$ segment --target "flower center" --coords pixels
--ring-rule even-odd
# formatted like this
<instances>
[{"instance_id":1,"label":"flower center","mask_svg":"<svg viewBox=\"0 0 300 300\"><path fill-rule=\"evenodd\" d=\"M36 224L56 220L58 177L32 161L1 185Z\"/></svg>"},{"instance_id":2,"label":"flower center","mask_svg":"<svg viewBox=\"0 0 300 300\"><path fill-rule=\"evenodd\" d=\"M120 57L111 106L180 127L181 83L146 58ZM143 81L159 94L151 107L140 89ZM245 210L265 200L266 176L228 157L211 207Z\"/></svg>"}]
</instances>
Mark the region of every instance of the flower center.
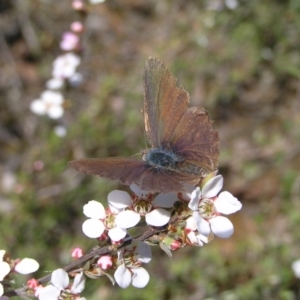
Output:
<instances>
[{"instance_id":1,"label":"flower center","mask_svg":"<svg viewBox=\"0 0 300 300\"><path fill-rule=\"evenodd\" d=\"M215 205L214 207L214 203L211 199L205 198L204 199L200 201L199 206L199 212L202 217L207 219L212 217L216 212Z\"/></svg>"},{"instance_id":2,"label":"flower center","mask_svg":"<svg viewBox=\"0 0 300 300\"><path fill-rule=\"evenodd\" d=\"M143 216L148 213L152 210L152 203L148 201L144 200L139 200L134 206L134 208L133 206L134 211Z\"/></svg>"},{"instance_id":3,"label":"flower center","mask_svg":"<svg viewBox=\"0 0 300 300\"><path fill-rule=\"evenodd\" d=\"M106 228L107 230L108 228L108 230L113 228L116 227L115 222L115 218L116 216L114 214L110 213L111 214L107 214L105 220L104 219L104 224Z\"/></svg>"}]
</instances>

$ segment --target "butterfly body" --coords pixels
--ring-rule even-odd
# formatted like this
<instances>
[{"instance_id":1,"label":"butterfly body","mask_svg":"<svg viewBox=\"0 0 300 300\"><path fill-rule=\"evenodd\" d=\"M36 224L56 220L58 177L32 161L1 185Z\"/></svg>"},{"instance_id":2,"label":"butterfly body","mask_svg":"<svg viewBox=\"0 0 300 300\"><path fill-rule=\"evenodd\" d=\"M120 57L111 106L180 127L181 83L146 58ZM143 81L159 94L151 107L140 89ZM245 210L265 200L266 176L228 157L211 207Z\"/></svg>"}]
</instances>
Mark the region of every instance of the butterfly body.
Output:
<instances>
[{"instance_id":1,"label":"butterfly body","mask_svg":"<svg viewBox=\"0 0 300 300\"><path fill-rule=\"evenodd\" d=\"M178 163L178 162L183 161L176 154L170 151L158 148L153 148L155 149L150 149L147 153L145 157L145 159L148 163L150 165L156 168L168 169L175 170Z\"/></svg>"},{"instance_id":2,"label":"butterfly body","mask_svg":"<svg viewBox=\"0 0 300 300\"><path fill-rule=\"evenodd\" d=\"M143 151L142 159L130 157L114 157L76 160L68 163L77 170L89 174L93 174L119 181L125 185L136 184L142 189L153 192L177 192L183 190L183 183L197 185L204 176L216 170L219 151L219 142L218 133L212 129L212 122L204 108L188 107L189 101L189 94L182 88L177 87L175 78L161 61L155 58L149 58L146 64L144 76L144 87L145 91L144 102L144 110L145 132L151 148Z\"/></svg>"}]
</instances>

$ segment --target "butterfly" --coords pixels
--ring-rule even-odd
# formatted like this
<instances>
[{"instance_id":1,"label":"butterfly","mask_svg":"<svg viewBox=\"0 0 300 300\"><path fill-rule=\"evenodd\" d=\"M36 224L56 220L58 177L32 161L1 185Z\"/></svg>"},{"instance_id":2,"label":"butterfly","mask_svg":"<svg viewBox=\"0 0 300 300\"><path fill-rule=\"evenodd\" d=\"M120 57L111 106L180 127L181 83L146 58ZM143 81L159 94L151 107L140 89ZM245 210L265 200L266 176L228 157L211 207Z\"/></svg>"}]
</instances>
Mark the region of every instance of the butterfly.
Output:
<instances>
[{"instance_id":1,"label":"butterfly","mask_svg":"<svg viewBox=\"0 0 300 300\"><path fill-rule=\"evenodd\" d=\"M184 183L196 185L209 173L216 170L219 152L219 141L218 132L212 129L212 122L204 108L188 107L189 101L189 95L187 91L176 85L177 80L159 59L150 57L146 63L144 74L144 111L143 109L146 136L151 148L142 151L141 159L129 157L90 158L71 161L69 165L79 171L88 174L94 174L114 180L118 180L125 185L130 185L134 183L144 190L151 192L161 192L166 193L183 191Z\"/></svg>"}]
</instances>

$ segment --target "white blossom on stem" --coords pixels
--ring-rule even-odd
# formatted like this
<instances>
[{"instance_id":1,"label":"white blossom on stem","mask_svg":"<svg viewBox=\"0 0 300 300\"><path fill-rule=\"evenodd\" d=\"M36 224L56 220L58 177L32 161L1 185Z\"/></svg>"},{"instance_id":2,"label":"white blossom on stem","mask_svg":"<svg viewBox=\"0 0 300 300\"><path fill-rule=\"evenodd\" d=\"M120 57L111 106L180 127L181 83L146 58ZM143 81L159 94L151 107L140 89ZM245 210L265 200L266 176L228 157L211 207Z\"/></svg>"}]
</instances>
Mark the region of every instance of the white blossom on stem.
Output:
<instances>
[{"instance_id":1,"label":"white blossom on stem","mask_svg":"<svg viewBox=\"0 0 300 300\"><path fill-rule=\"evenodd\" d=\"M43 115L47 114L50 118L55 119L57 119L63 116L64 112L64 110L62 106L64 101L62 94L58 92L49 90L47 90L42 93L40 98L35 100L31 102L30 108L32 112L39 115Z\"/></svg>"},{"instance_id":2,"label":"white blossom on stem","mask_svg":"<svg viewBox=\"0 0 300 300\"><path fill-rule=\"evenodd\" d=\"M221 238L229 238L233 234L234 230L233 225L229 219L220 215L223 214L227 215L234 213L242 208L241 202L231 194L228 192L223 192L218 195L223 185L223 178L220 174L208 180L202 188L197 187L191 194L191 199L188 206L193 211L193 216L199 233L200 233L208 237L212 231L217 236Z\"/></svg>"},{"instance_id":3,"label":"white blossom on stem","mask_svg":"<svg viewBox=\"0 0 300 300\"><path fill-rule=\"evenodd\" d=\"M102 204L94 200L90 201L84 207L84 214L90 218L83 223L82 227L83 231L88 237L93 238L99 238L107 229L108 234L112 241L117 242L121 240L125 237L127 233L126 229L134 226L138 223L140 219L132 213L130 211L126 214L129 219L127 223L120 227L116 221L119 213L125 209L121 208L117 208L111 205L110 204L111 192L108 196L108 200L109 208L105 210ZM117 196L123 199L124 193L127 194L126 192L118 191L114 191Z\"/></svg>"},{"instance_id":4,"label":"white blossom on stem","mask_svg":"<svg viewBox=\"0 0 300 300\"><path fill-rule=\"evenodd\" d=\"M62 55L56 58L53 63L53 69L52 74L54 78L64 79L69 78L76 73L76 69L77 67L80 63L80 57L74 53L70 52Z\"/></svg>"},{"instance_id":5,"label":"white blossom on stem","mask_svg":"<svg viewBox=\"0 0 300 300\"><path fill-rule=\"evenodd\" d=\"M294 275L298 278L300 278L300 259L296 260L292 263L292 269L294 273Z\"/></svg>"},{"instance_id":6,"label":"white blossom on stem","mask_svg":"<svg viewBox=\"0 0 300 300\"><path fill-rule=\"evenodd\" d=\"M142 267L142 263L147 263L151 261L152 257L151 250L150 246L142 242L140 242L137 247L132 249L124 248L118 252L118 258L121 263L116 270L114 274L114 277L116 281L121 288L127 288L131 283L134 287L139 288L144 288L148 284L150 277L148 271Z\"/></svg>"},{"instance_id":7,"label":"white blossom on stem","mask_svg":"<svg viewBox=\"0 0 300 300\"><path fill-rule=\"evenodd\" d=\"M66 272L62 269L58 269L54 271L53 270L51 277L51 284L41 289L39 289L39 293L38 296L39 300L54 300L58 299L62 292L63 292L70 295L75 295L79 294L84 290L85 286L85 278L82 272L77 274L74 279L72 285L69 286L69 277L67 272Z\"/></svg>"},{"instance_id":8,"label":"white blossom on stem","mask_svg":"<svg viewBox=\"0 0 300 300\"><path fill-rule=\"evenodd\" d=\"M12 271L14 271L21 274L27 274L35 272L39 267L39 265L37 261L33 259L29 258L19 259L14 260L6 259L8 261L5 261L5 257L6 251L4 250L0 250L0 297L2 296L4 292L4 288L1 282L5 279L5 277L9 275Z\"/></svg>"},{"instance_id":9,"label":"white blossom on stem","mask_svg":"<svg viewBox=\"0 0 300 300\"><path fill-rule=\"evenodd\" d=\"M170 219L170 212L164 209L172 207L177 198L175 194L159 194L153 200L153 194L150 193L141 189L135 185L131 185L130 187L134 193L131 197L128 193L121 191L112 191L109 195L109 204L114 207L118 209L123 209L123 211L119 213L115 220L117 225L121 227L127 226L131 222L136 219L140 220L141 216L144 217L147 224L153 226L162 226L168 223ZM133 227L131 223L129 227Z\"/></svg>"}]
</instances>

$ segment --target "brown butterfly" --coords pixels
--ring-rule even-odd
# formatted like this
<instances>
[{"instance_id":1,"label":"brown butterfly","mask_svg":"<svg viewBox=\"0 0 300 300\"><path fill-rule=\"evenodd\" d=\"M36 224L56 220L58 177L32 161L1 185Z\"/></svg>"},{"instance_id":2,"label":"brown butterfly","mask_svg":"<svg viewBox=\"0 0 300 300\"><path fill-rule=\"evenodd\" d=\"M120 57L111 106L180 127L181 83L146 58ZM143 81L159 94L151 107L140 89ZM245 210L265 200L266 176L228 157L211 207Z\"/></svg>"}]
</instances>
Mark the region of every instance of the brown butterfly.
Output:
<instances>
[{"instance_id":1,"label":"brown butterfly","mask_svg":"<svg viewBox=\"0 0 300 300\"><path fill-rule=\"evenodd\" d=\"M204 108L188 107L189 95L187 91L176 86L176 79L161 61L155 58L149 58L146 63L144 75L144 116L146 136L152 148L143 151L142 159L127 157L94 158L71 161L69 165L79 171L89 174L93 174L119 181L125 185L136 184L142 189L154 192L177 192L183 190L183 183L197 185L203 176L217 169L219 149L219 140L217 131L212 130L212 122Z\"/></svg>"}]
</instances>

